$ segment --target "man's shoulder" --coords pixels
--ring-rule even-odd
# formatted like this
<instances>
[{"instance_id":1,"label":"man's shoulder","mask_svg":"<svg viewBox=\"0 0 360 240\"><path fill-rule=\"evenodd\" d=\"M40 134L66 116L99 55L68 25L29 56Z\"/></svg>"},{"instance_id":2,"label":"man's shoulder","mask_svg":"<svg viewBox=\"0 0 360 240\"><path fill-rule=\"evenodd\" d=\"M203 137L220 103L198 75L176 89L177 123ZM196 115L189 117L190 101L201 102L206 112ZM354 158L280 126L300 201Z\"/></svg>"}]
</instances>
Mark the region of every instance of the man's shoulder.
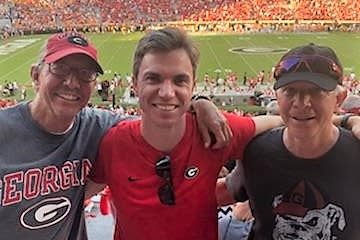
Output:
<instances>
[{"instance_id":1,"label":"man's shoulder","mask_svg":"<svg viewBox=\"0 0 360 240\"><path fill-rule=\"evenodd\" d=\"M107 131L106 131L104 136L101 141L101 151L108 151L111 149L116 149L117 152L121 152L125 150L129 151L133 147L138 146L141 141L140 124L140 120L134 120L130 121L122 121L113 126Z\"/></svg>"},{"instance_id":2,"label":"man's shoulder","mask_svg":"<svg viewBox=\"0 0 360 240\"><path fill-rule=\"evenodd\" d=\"M253 148L257 149L261 149L259 147L264 150L268 147L274 146L278 146L281 144L279 144L282 140L282 136L284 129L284 127L278 127L266 131L258 135L254 138L250 142L248 146L249 149Z\"/></svg>"},{"instance_id":3,"label":"man's shoulder","mask_svg":"<svg viewBox=\"0 0 360 240\"><path fill-rule=\"evenodd\" d=\"M26 109L26 103L20 103L9 107L3 108L0 109L0 121L7 123L12 123L14 118L15 117L19 116L24 113L25 113ZM11 121L8 120L12 119L11 120Z\"/></svg>"},{"instance_id":4,"label":"man's shoulder","mask_svg":"<svg viewBox=\"0 0 360 240\"><path fill-rule=\"evenodd\" d=\"M255 124L254 120L250 117L240 116L233 113L224 113L224 117L225 117L235 137L236 135L241 136L241 135L246 136L251 138L254 136L255 130Z\"/></svg>"},{"instance_id":5,"label":"man's shoulder","mask_svg":"<svg viewBox=\"0 0 360 240\"><path fill-rule=\"evenodd\" d=\"M141 122L139 118L128 118L127 121L120 121L115 124L111 129L113 131L120 131L127 132L131 131L135 129L140 129L140 124Z\"/></svg>"},{"instance_id":6,"label":"man's shoulder","mask_svg":"<svg viewBox=\"0 0 360 240\"><path fill-rule=\"evenodd\" d=\"M101 109L97 108L83 107L79 113L79 115L83 117L84 118L90 118L88 119L95 118L104 118L115 117L116 115L115 113L108 110Z\"/></svg>"},{"instance_id":7,"label":"man's shoulder","mask_svg":"<svg viewBox=\"0 0 360 240\"><path fill-rule=\"evenodd\" d=\"M253 119L251 117L241 116L237 115L233 113L223 112L224 116L230 124L253 124Z\"/></svg>"},{"instance_id":8,"label":"man's shoulder","mask_svg":"<svg viewBox=\"0 0 360 240\"><path fill-rule=\"evenodd\" d=\"M281 137L285 128L286 127L282 126L280 127L276 127L268 130L258 135L255 139L264 139L276 137Z\"/></svg>"},{"instance_id":9,"label":"man's shoulder","mask_svg":"<svg viewBox=\"0 0 360 240\"><path fill-rule=\"evenodd\" d=\"M354 135L350 130L339 127L340 132L340 136L339 140L341 144L345 144L346 147L348 143L349 144L360 145L360 139L359 139L356 137Z\"/></svg>"},{"instance_id":10,"label":"man's shoulder","mask_svg":"<svg viewBox=\"0 0 360 240\"><path fill-rule=\"evenodd\" d=\"M133 119L129 119L126 121L120 121L118 122L110 128L106 134L106 136L114 136L114 135L123 137L125 138L126 136L135 135L133 136L139 135L136 133L140 133L140 119L136 118L131 118Z\"/></svg>"},{"instance_id":11,"label":"man's shoulder","mask_svg":"<svg viewBox=\"0 0 360 240\"><path fill-rule=\"evenodd\" d=\"M109 128L113 126L117 123L126 120L136 119L134 117L124 116L118 114L109 110L103 110L103 109L84 107L78 114L78 119L86 124L93 123L97 124L99 127L104 128Z\"/></svg>"}]
</instances>

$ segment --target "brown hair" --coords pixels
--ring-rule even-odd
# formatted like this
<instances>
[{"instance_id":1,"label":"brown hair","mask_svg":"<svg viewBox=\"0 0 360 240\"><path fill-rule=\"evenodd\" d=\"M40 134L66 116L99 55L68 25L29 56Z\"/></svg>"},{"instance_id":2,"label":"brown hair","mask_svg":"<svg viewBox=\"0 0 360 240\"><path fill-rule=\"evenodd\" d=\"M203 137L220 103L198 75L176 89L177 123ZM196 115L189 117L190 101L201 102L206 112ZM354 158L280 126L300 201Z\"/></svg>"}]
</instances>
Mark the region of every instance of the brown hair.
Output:
<instances>
[{"instance_id":1,"label":"brown hair","mask_svg":"<svg viewBox=\"0 0 360 240\"><path fill-rule=\"evenodd\" d=\"M187 35L184 31L174 27L168 27L158 30L154 30L147 33L138 43L134 54L133 63L133 76L136 80L138 74L141 63L144 57L147 53L154 52L168 52L174 50L180 49L184 49L188 55L190 59L192 65L193 73L193 77L195 78L198 64L199 60L199 50Z\"/></svg>"}]
</instances>

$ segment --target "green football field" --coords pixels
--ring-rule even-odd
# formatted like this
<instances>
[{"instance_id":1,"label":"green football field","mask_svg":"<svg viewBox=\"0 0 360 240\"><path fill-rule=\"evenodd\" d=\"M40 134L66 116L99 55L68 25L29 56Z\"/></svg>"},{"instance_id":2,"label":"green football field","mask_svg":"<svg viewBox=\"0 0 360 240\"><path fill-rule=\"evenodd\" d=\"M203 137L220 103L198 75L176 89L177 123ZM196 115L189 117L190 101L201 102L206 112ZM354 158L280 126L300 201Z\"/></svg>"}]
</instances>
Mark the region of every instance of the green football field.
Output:
<instances>
[{"instance_id":1,"label":"green football field","mask_svg":"<svg viewBox=\"0 0 360 240\"><path fill-rule=\"evenodd\" d=\"M230 70L237 73L240 80L246 71L248 76L256 76L260 70L264 70L268 73L281 56L287 49L312 42L332 47L337 53L341 60L346 73L355 72L357 76L360 76L360 33L294 33L272 34L258 34L227 35L211 34L191 35L199 47L201 53L200 64L198 72L198 78L202 79L205 72L215 76L217 71L221 75ZM20 85L25 84L31 87L31 82L29 74L29 70L32 63L36 62L40 50L47 36L45 35L33 35L19 38L12 38L1 42L0 49L0 84L3 85L7 81L15 81ZM109 79L113 76L114 72L118 72L123 76L131 71L132 54L136 43L142 35L141 33L135 33L124 35L120 33L107 33L103 34L86 34L97 47L99 51L100 61L106 73L100 78L105 79Z\"/></svg>"}]
</instances>

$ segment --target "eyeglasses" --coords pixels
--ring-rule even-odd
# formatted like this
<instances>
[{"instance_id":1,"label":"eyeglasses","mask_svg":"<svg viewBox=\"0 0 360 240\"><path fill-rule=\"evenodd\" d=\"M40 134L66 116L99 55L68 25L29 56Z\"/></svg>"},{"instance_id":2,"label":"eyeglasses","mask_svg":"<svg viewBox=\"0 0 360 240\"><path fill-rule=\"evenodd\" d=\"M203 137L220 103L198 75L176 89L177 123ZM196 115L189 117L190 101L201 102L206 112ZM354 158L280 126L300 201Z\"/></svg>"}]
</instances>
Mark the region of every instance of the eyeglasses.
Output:
<instances>
[{"instance_id":1,"label":"eyeglasses","mask_svg":"<svg viewBox=\"0 0 360 240\"><path fill-rule=\"evenodd\" d=\"M175 195L173 190L173 186L171 172L170 157L168 156L164 156L157 161L155 167L156 174L163 179L164 179L165 183L161 186L159 187L158 192L158 196L160 200L161 203L167 205L175 205Z\"/></svg>"},{"instance_id":2,"label":"eyeglasses","mask_svg":"<svg viewBox=\"0 0 360 240\"><path fill-rule=\"evenodd\" d=\"M92 70L91 70L84 68L79 69L77 68L70 67L69 65L62 63L50 63L49 66L49 71L54 75L61 77L66 77L71 73L76 73L76 77L80 80L84 82L91 82L95 81L98 75L98 73Z\"/></svg>"},{"instance_id":3,"label":"eyeglasses","mask_svg":"<svg viewBox=\"0 0 360 240\"><path fill-rule=\"evenodd\" d=\"M286 58L277 64L275 68L274 74L274 78L277 80L284 74L296 72L300 72L304 71L307 72L320 73L332 76L335 79L340 83L342 78L343 73L342 72L342 68L331 59L320 55L295 55Z\"/></svg>"}]
</instances>

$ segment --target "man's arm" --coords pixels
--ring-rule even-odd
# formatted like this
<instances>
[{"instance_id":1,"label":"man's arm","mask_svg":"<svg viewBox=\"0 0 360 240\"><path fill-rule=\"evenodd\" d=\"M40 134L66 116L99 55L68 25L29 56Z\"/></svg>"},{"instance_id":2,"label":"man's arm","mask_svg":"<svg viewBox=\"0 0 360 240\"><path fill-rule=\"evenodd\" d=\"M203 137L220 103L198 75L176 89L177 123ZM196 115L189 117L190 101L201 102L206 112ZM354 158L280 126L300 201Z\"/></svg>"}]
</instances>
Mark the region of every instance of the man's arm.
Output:
<instances>
[{"instance_id":1,"label":"man's arm","mask_svg":"<svg viewBox=\"0 0 360 240\"><path fill-rule=\"evenodd\" d=\"M225 206L236 202L236 201L233 196L228 189L226 183L226 178L224 177L220 178L218 178L216 185L216 190L215 190L217 201L218 206Z\"/></svg>"},{"instance_id":2,"label":"man's arm","mask_svg":"<svg viewBox=\"0 0 360 240\"><path fill-rule=\"evenodd\" d=\"M355 136L359 139L360 139L360 116L350 116L352 117L348 118L347 124L349 128Z\"/></svg>"},{"instance_id":3,"label":"man's arm","mask_svg":"<svg viewBox=\"0 0 360 240\"><path fill-rule=\"evenodd\" d=\"M255 135L257 135L267 130L284 125L284 123L281 117L279 116L261 115L262 116L257 116L253 117L253 119L255 123Z\"/></svg>"},{"instance_id":4,"label":"man's arm","mask_svg":"<svg viewBox=\"0 0 360 240\"><path fill-rule=\"evenodd\" d=\"M233 209L233 215L235 219L242 221L250 221L254 219L254 217L253 217L249 203L249 200L248 200L244 202L238 202L234 204Z\"/></svg>"},{"instance_id":5,"label":"man's arm","mask_svg":"<svg viewBox=\"0 0 360 240\"><path fill-rule=\"evenodd\" d=\"M236 166L227 176L223 178L218 178L216 186L216 190L215 190L218 206L223 206L231 204L239 201L242 202L248 200L248 196L245 187L245 176L243 168L242 161L238 160L236 162Z\"/></svg>"},{"instance_id":6,"label":"man's arm","mask_svg":"<svg viewBox=\"0 0 360 240\"><path fill-rule=\"evenodd\" d=\"M232 136L231 128L229 126L226 119L218 108L210 100L202 99L194 100L192 102L192 108L196 115L197 120L200 132L206 148L210 146L215 149L223 147L228 144ZM277 127L283 125L282 117L276 116L270 116L259 116L253 117L255 124L255 135L256 135L272 128Z\"/></svg>"},{"instance_id":7,"label":"man's arm","mask_svg":"<svg viewBox=\"0 0 360 240\"><path fill-rule=\"evenodd\" d=\"M204 99L192 100L192 108L195 113L200 133L204 142L205 148L212 147L213 149L217 149L223 147L228 144L232 136L232 133L226 119L216 106L211 101Z\"/></svg>"},{"instance_id":8,"label":"man's arm","mask_svg":"<svg viewBox=\"0 0 360 240\"><path fill-rule=\"evenodd\" d=\"M346 114L344 115L334 115L333 118L333 122L336 126L340 126L352 131L352 132L356 138L360 139L360 116L350 115L346 115Z\"/></svg>"}]
</instances>

